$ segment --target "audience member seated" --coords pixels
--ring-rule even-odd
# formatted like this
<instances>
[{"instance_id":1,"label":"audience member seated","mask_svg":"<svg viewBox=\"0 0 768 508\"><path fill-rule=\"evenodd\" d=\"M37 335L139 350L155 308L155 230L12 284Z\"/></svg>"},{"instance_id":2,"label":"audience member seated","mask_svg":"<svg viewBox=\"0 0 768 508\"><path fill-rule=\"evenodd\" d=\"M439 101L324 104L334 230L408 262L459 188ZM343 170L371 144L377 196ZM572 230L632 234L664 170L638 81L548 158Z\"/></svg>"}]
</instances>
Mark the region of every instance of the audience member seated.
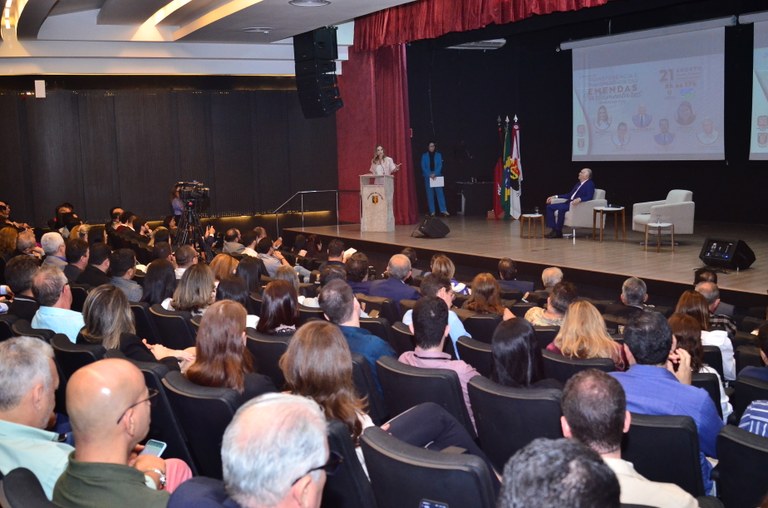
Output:
<instances>
[{"instance_id":1,"label":"audience member seated","mask_svg":"<svg viewBox=\"0 0 768 508\"><path fill-rule=\"evenodd\" d=\"M709 323L709 309L705 297L694 290L685 290L679 299L675 311L690 315L698 321L702 329L701 336L702 345L707 346L716 346L721 350L724 375L726 381L731 381L736 379L736 369L733 345L725 330L711 330Z\"/></svg>"},{"instance_id":2,"label":"audience member seated","mask_svg":"<svg viewBox=\"0 0 768 508\"><path fill-rule=\"evenodd\" d=\"M80 284L84 284L92 287L96 287L103 284L112 283L107 273L110 267L110 262L111 248L105 243L95 243L90 246L88 264L78 278L76 282Z\"/></svg>"},{"instance_id":3,"label":"audience member seated","mask_svg":"<svg viewBox=\"0 0 768 508\"><path fill-rule=\"evenodd\" d=\"M289 262L279 250L275 249L274 242L268 237L260 239L257 244L256 249L259 258L263 262L269 276L274 278L279 266L291 266ZM294 268L299 276L306 282L310 279L310 271L299 265Z\"/></svg>"},{"instance_id":4,"label":"audience member seated","mask_svg":"<svg viewBox=\"0 0 768 508\"><path fill-rule=\"evenodd\" d=\"M108 244L108 239L106 230L103 225L90 225L88 229L88 235L87 239L89 246L93 246L94 244L101 243Z\"/></svg>"},{"instance_id":5,"label":"audience member seated","mask_svg":"<svg viewBox=\"0 0 768 508\"><path fill-rule=\"evenodd\" d=\"M10 219L11 211L11 206L4 201L0 200L0 227L10 226L20 230L28 229L30 227L28 224L15 222Z\"/></svg>"},{"instance_id":6,"label":"audience member seated","mask_svg":"<svg viewBox=\"0 0 768 508\"><path fill-rule=\"evenodd\" d=\"M299 307L297 294L295 288L290 282L283 280L273 280L264 289L262 296L261 314L256 328L259 333L288 336L294 333L299 323Z\"/></svg>"},{"instance_id":7,"label":"audience member seated","mask_svg":"<svg viewBox=\"0 0 768 508\"><path fill-rule=\"evenodd\" d=\"M183 350L172 350L160 344L149 344L136 335L134 317L124 293L114 286L107 284L90 290L83 307L84 327L77 336L77 344L100 344L107 350L113 349L121 351L127 358L138 361L147 362L161 361L172 369L185 369L194 359L194 347Z\"/></svg>"},{"instance_id":8,"label":"audience member seated","mask_svg":"<svg viewBox=\"0 0 768 508\"><path fill-rule=\"evenodd\" d=\"M249 294L245 281L240 277L233 275L220 280L216 290L216 301L229 300L236 302L240 304L247 309ZM246 327L251 328L256 328L260 317L249 313L246 317Z\"/></svg>"},{"instance_id":9,"label":"audience member seated","mask_svg":"<svg viewBox=\"0 0 768 508\"><path fill-rule=\"evenodd\" d=\"M383 297L393 300L397 306L399 312L400 309L399 304L400 300L409 299L414 300L420 297L418 291L413 287L404 282L411 276L411 269L410 260L405 256L401 254L395 254L390 258L387 268L388 278L374 281L371 284L369 295Z\"/></svg>"},{"instance_id":10,"label":"audience member seated","mask_svg":"<svg viewBox=\"0 0 768 508\"><path fill-rule=\"evenodd\" d=\"M624 329L624 349L631 367L625 372L611 373L621 384L626 394L627 409L634 413L654 415L677 415L690 416L697 426L701 458L702 476L706 492L710 492L712 485L710 477L712 466L706 457L717 458L716 439L723 424L710 397L705 390L691 386L691 359L688 351L677 347L669 325L663 315L657 312L648 311L631 318Z\"/></svg>"},{"instance_id":11,"label":"audience member seated","mask_svg":"<svg viewBox=\"0 0 768 508\"><path fill-rule=\"evenodd\" d=\"M368 280L369 272L369 259L363 252L356 252L347 259L345 264L346 278L347 282L350 286L355 294L361 294L368 295L370 291L370 286L372 282Z\"/></svg>"},{"instance_id":12,"label":"audience member seated","mask_svg":"<svg viewBox=\"0 0 768 508\"><path fill-rule=\"evenodd\" d=\"M313 321L302 326L293 338L280 364L289 389L293 394L312 398L322 407L327 418L340 420L347 425L353 441L357 445L360 436L365 429L374 425L366 410L366 401L357 396L352 376L352 360L350 351L342 333L336 325L322 321ZM458 446L485 460L491 472L493 467L462 425L438 404L426 403L417 406L388 421L386 430L395 437L411 445L438 450L451 446ZM358 460L365 468L365 462L360 447L356 446Z\"/></svg>"},{"instance_id":13,"label":"audience member seated","mask_svg":"<svg viewBox=\"0 0 768 508\"><path fill-rule=\"evenodd\" d=\"M152 259L156 260L160 259L170 261L168 262L174 263L173 251L170 243L166 241L162 242L159 242L154 245L152 249Z\"/></svg>"},{"instance_id":14,"label":"audience member seated","mask_svg":"<svg viewBox=\"0 0 768 508\"><path fill-rule=\"evenodd\" d=\"M448 322L449 326L449 335L454 347L458 359L459 357L456 348L456 343L461 336L472 337L466 330L461 320L455 312L451 310L455 296L449 279L431 272L422 279L420 289L422 296L436 297L444 301L449 310ZM405 325L411 326L413 321L412 315L413 310L409 309L403 316L402 321Z\"/></svg>"},{"instance_id":15,"label":"audience member seated","mask_svg":"<svg viewBox=\"0 0 768 508\"><path fill-rule=\"evenodd\" d=\"M221 253L215 256L209 265L214 274L216 281L220 281L225 278L232 276L236 273L236 269L239 261L229 254Z\"/></svg>"},{"instance_id":16,"label":"audience member seated","mask_svg":"<svg viewBox=\"0 0 768 508\"><path fill-rule=\"evenodd\" d=\"M80 330L84 325L82 314L71 310L72 298L71 289L61 269L51 266L45 266L40 268L34 276L32 282L32 289L34 297L40 306L32 319L31 324L33 328L48 329L64 334L74 343Z\"/></svg>"},{"instance_id":17,"label":"audience member seated","mask_svg":"<svg viewBox=\"0 0 768 508\"><path fill-rule=\"evenodd\" d=\"M327 252L327 260L320 265L319 270L321 270L325 267L330 265L345 268L345 261L344 256L345 246L344 241L338 238L334 238L328 243Z\"/></svg>"},{"instance_id":18,"label":"audience member seated","mask_svg":"<svg viewBox=\"0 0 768 508\"><path fill-rule=\"evenodd\" d=\"M738 427L752 433L763 437L768 438L768 400L756 400L751 402L744 412L739 422Z\"/></svg>"},{"instance_id":19,"label":"audience member seated","mask_svg":"<svg viewBox=\"0 0 768 508\"><path fill-rule=\"evenodd\" d=\"M452 360L450 355L443 352L445 338L449 335L448 314L448 309L444 301L436 297L426 296L418 300L413 310L413 321L410 328L414 335L416 346L415 350L402 353L399 358L400 362L416 367L454 370L458 376L465 402L471 419L474 425L474 416L472 411L467 389L468 380L480 374L472 366L461 360Z\"/></svg>"},{"instance_id":20,"label":"audience member seated","mask_svg":"<svg viewBox=\"0 0 768 508\"><path fill-rule=\"evenodd\" d=\"M143 292L142 287L132 279L136 272L136 258L133 250L125 248L121 248L112 252L110 256L110 272L111 276L110 283L117 287L124 292L130 302L137 302L141 301Z\"/></svg>"},{"instance_id":21,"label":"audience member seated","mask_svg":"<svg viewBox=\"0 0 768 508\"><path fill-rule=\"evenodd\" d=\"M167 299L172 297L177 284L173 263L166 259L156 259L148 265L146 274L143 281L141 302L145 302L149 305L160 304Z\"/></svg>"},{"instance_id":22,"label":"audience member seated","mask_svg":"<svg viewBox=\"0 0 768 508\"><path fill-rule=\"evenodd\" d=\"M215 278L213 272L208 265L201 263L192 265L190 268L186 269L175 290L172 299L166 299L162 304L164 309L174 311L188 311L194 316L202 315L207 307L215 300Z\"/></svg>"},{"instance_id":23,"label":"audience member seated","mask_svg":"<svg viewBox=\"0 0 768 508\"><path fill-rule=\"evenodd\" d=\"M43 266L52 266L57 267L63 270L67 263L65 256L66 247L64 238L57 232L49 232L42 235L40 243L45 255L43 262Z\"/></svg>"},{"instance_id":24,"label":"audience member seated","mask_svg":"<svg viewBox=\"0 0 768 508\"><path fill-rule=\"evenodd\" d=\"M545 378L541 351L536 340L533 327L525 319L513 318L498 325L492 337L491 344L492 363L490 379L501 385L516 388L562 388L561 384L556 380Z\"/></svg>"},{"instance_id":25,"label":"audience member seated","mask_svg":"<svg viewBox=\"0 0 768 508\"><path fill-rule=\"evenodd\" d=\"M70 283L75 283L88 265L89 257L89 245L87 241L77 237L68 240L65 244L65 255L68 263L62 270Z\"/></svg>"},{"instance_id":26,"label":"audience member seated","mask_svg":"<svg viewBox=\"0 0 768 508\"><path fill-rule=\"evenodd\" d=\"M500 295L500 288L498 283L492 274L485 272L475 276L472 282L471 295L463 304L462 308L481 314L496 314L502 317L503 320L507 320L516 316L507 308L502 303Z\"/></svg>"},{"instance_id":27,"label":"audience member seated","mask_svg":"<svg viewBox=\"0 0 768 508\"><path fill-rule=\"evenodd\" d=\"M321 269L318 281L321 289L323 287L329 282L333 280L338 280L347 281L347 274L344 266L340 266L335 264L327 264ZM298 300L301 305L312 308L320 308L319 297L306 297L302 295L299 295ZM361 311L361 317L368 317L367 315ZM278 271L278 273L282 270L282 266ZM298 279L294 277L294 278L298 284Z\"/></svg>"},{"instance_id":28,"label":"audience member seated","mask_svg":"<svg viewBox=\"0 0 768 508\"><path fill-rule=\"evenodd\" d=\"M764 325L758 329L758 333L756 338L758 347L759 347L761 359L764 365L763 367L751 366L745 367L738 373L739 377L746 377L758 379L762 381L768 382L768 326Z\"/></svg>"},{"instance_id":29,"label":"audience member seated","mask_svg":"<svg viewBox=\"0 0 768 508\"><path fill-rule=\"evenodd\" d=\"M620 302L611 304L606 307L604 314L621 319L626 320L645 310L645 303L648 297L646 284L643 280L636 277L630 277L623 282L620 298Z\"/></svg>"},{"instance_id":30,"label":"audience member seated","mask_svg":"<svg viewBox=\"0 0 768 508\"><path fill-rule=\"evenodd\" d=\"M258 253L256 251L256 247L258 239L256 233L251 230L246 232L241 236L241 241L244 247L239 253L244 257L258 257Z\"/></svg>"},{"instance_id":31,"label":"audience member seated","mask_svg":"<svg viewBox=\"0 0 768 508\"><path fill-rule=\"evenodd\" d=\"M677 485L670 483L652 482L639 474L631 463L621 459L622 435L628 432L631 424L631 414L626 408L626 398L623 388L615 379L606 373L595 369L590 369L576 374L567 382L563 392L561 403L563 415L561 419L563 434L566 438L573 438L597 452L616 475L619 482L621 493L620 503L665 508L698 508L698 501Z\"/></svg>"},{"instance_id":32,"label":"audience member seated","mask_svg":"<svg viewBox=\"0 0 768 508\"><path fill-rule=\"evenodd\" d=\"M42 259L45 254L42 248L37 246L34 230L28 229L23 231L19 232L16 243L16 250L18 254L21 254L35 257L38 259Z\"/></svg>"},{"instance_id":33,"label":"audience member seated","mask_svg":"<svg viewBox=\"0 0 768 508\"><path fill-rule=\"evenodd\" d=\"M729 338L733 341L736 335L737 327L732 317L719 312L719 308L721 303L719 289L716 283L712 282L701 282L695 285L695 290L704 296L707 303L709 314L709 330L725 330L728 334Z\"/></svg>"},{"instance_id":34,"label":"audience member seated","mask_svg":"<svg viewBox=\"0 0 768 508\"><path fill-rule=\"evenodd\" d=\"M64 508L100 507L106 505L113 507L166 507L170 493L181 483L192 476L189 467L177 459L164 460L151 454L135 455L138 445L148 434L150 419L150 401L158 392L148 392L141 371L125 359L104 359L77 370L68 381L66 399L76 445L75 451L69 456L68 465L56 484L53 496L54 503Z\"/></svg>"},{"instance_id":35,"label":"audience member seated","mask_svg":"<svg viewBox=\"0 0 768 508\"><path fill-rule=\"evenodd\" d=\"M547 350L560 354L566 357L582 359L601 358L609 358L613 360L617 370L624 370L627 365L621 346L608 335L604 319L595 306L585 300L577 300L570 305L560 329L553 342L547 346Z\"/></svg>"},{"instance_id":36,"label":"audience member seated","mask_svg":"<svg viewBox=\"0 0 768 508\"><path fill-rule=\"evenodd\" d=\"M185 372L186 378L197 385L220 388L231 388L241 394L241 404L261 394L275 391L275 387L270 378L254 371L253 358L246 347L246 312L244 307L237 302L222 300L211 305L202 317L196 340L196 357L194 362Z\"/></svg>"},{"instance_id":37,"label":"audience member seated","mask_svg":"<svg viewBox=\"0 0 768 508\"><path fill-rule=\"evenodd\" d=\"M538 307L533 307L528 310L524 317L528 321L534 326L561 326L569 306L578 297L576 287L572 283L566 282L559 282L553 288L546 300L546 308Z\"/></svg>"},{"instance_id":38,"label":"audience member seated","mask_svg":"<svg viewBox=\"0 0 768 508\"><path fill-rule=\"evenodd\" d=\"M449 279L451 283L452 290L457 294L466 296L470 294L470 288L465 284L458 281L454 278L455 274L455 265L449 257L443 254L435 254L432 258L430 264L430 272Z\"/></svg>"},{"instance_id":39,"label":"audience member seated","mask_svg":"<svg viewBox=\"0 0 768 508\"><path fill-rule=\"evenodd\" d=\"M559 283L563 280L563 273L561 269L557 267L548 267L543 270L541 275L543 287L543 290L537 290L524 294L524 300L541 306L545 302L555 285Z\"/></svg>"},{"instance_id":40,"label":"audience member seated","mask_svg":"<svg viewBox=\"0 0 768 508\"><path fill-rule=\"evenodd\" d=\"M32 282L35 275L38 272L40 263L36 258L22 255L18 255L10 259L6 265L4 273L6 282L14 294L13 300L9 306L8 313L28 321L32 320L39 307L38 303L34 297L32 287Z\"/></svg>"},{"instance_id":41,"label":"audience member seated","mask_svg":"<svg viewBox=\"0 0 768 508\"><path fill-rule=\"evenodd\" d=\"M410 247L404 247L400 253L408 257L411 263L412 278L417 279L421 278L426 273L417 267L418 260L417 251Z\"/></svg>"},{"instance_id":42,"label":"audience member seated","mask_svg":"<svg viewBox=\"0 0 768 508\"><path fill-rule=\"evenodd\" d=\"M701 373L714 374L718 378L720 393L720 402L723 418L723 422L727 423L728 417L734 411L725 392L722 380L715 369L704 363L704 358L703 347L701 343L701 329L699 324L694 317L680 313L675 313L667 320L678 348L685 349L689 354L691 358L691 369L693 373Z\"/></svg>"},{"instance_id":43,"label":"audience member seated","mask_svg":"<svg viewBox=\"0 0 768 508\"><path fill-rule=\"evenodd\" d=\"M246 244L240 242L243 240L240 232L237 228L231 228L226 230L224 237L224 242L222 248L222 253L229 254L242 254ZM253 237L255 241L255 235Z\"/></svg>"},{"instance_id":44,"label":"audience member seated","mask_svg":"<svg viewBox=\"0 0 768 508\"><path fill-rule=\"evenodd\" d=\"M524 294L534 290L534 283L530 281L521 281L517 280L517 267L514 261L511 258L505 257L500 259L498 264L499 284L502 292L519 292Z\"/></svg>"},{"instance_id":45,"label":"audience member seated","mask_svg":"<svg viewBox=\"0 0 768 508\"><path fill-rule=\"evenodd\" d=\"M576 441L567 439L552 440L543 438L538 438L516 453L505 466L501 492L497 504L497 508L543 507L576 508L620 508L620 486L615 474L596 452Z\"/></svg>"},{"instance_id":46,"label":"audience member seated","mask_svg":"<svg viewBox=\"0 0 768 508\"><path fill-rule=\"evenodd\" d=\"M261 279L262 275L266 275L262 262L258 259L254 257L244 257L237 266L236 275L242 277L245 282L250 294L260 295L262 290L261 287Z\"/></svg>"},{"instance_id":47,"label":"audience member seated","mask_svg":"<svg viewBox=\"0 0 768 508\"><path fill-rule=\"evenodd\" d=\"M381 391L377 373L376 362L382 356L395 356L394 351L390 345L381 338L374 335L366 329L360 327L360 305L348 284L341 280L333 280L325 285L320 292L319 301L325 316L329 321L339 326L351 352L362 355L369 364L378 389Z\"/></svg>"},{"instance_id":48,"label":"audience member seated","mask_svg":"<svg viewBox=\"0 0 768 508\"><path fill-rule=\"evenodd\" d=\"M337 457L329 455L326 419L317 404L308 398L285 394L267 394L250 401L240 408L224 433L222 447L223 482L203 477L194 478L186 482L172 494L167 508L217 508L284 507L319 508L327 474L333 474L339 463Z\"/></svg>"},{"instance_id":49,"label":"audience member seated","mask_svg":"<svg viewBox=\"0 0 768 508\"><path fill-rule=\"evenodd\" d=\"M196 250L190 245L183 245L178 247L174 255L176 262L175 274L177 279L181 279L185 271L193 265L198 263L199 256Z\"/></svg>"},{"instance_id":50,"label":"audience member seated","mask_svg":"<svg viewBox=\"0 0 768 508\"><path fill-rule=\"evenodd\" d=\"M19 232L14 226L5 226L0 228L0 260L6 262L8 261L17 254L16 248Z\"/></svg>"},{"instance_id":51,"label":"audience member seated","mask_svg":"<svg viewBox=\"0 0 768 508\"><path fill-rule=\"evenodd\" d=\"M707 267L702 267L694 271L694 287L701 282L712 282L717 285L718 279L715 269ZM733 305L721 301L717 309L721 315L733 316L735 310Z\"/></svg>"},{"instance_id":52,"label":"audience member seated","mask_svg":"<svg viewBox=\"0 0 768 508\"><path fill-rule=\"evenodd\" d=\"M15 337L0 343L0 391L3 395L0 404L0 471L4 476L17 467L24 467L32 471L40 482L48 498L52 498L54 485L66 466L68 456L74 449L63 441L60 434L46 430L54 413L55 393L60 382L51 345L36 338L26 337Z\"/></svg>"}]
</instances>

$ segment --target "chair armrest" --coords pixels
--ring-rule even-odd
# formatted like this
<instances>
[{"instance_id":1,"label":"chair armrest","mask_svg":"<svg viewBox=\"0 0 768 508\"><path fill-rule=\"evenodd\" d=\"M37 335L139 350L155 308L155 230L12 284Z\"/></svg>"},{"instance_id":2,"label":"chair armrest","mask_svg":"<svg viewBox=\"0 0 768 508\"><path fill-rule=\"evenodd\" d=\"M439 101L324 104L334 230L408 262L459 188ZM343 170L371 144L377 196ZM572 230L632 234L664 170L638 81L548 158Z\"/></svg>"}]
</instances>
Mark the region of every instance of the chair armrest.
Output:
<instances>
[{"instance_id":1,"label":"chair armrest","mask_svg":"<svg viewBox=\"0 0 768 508\"><path fill-rule=\"evenodd\" d=\"M633 205L632 214L633 217L640 214L646 214L650 213L651 207L658 205L662 205L667 202L664 200L659 200L657 201L653 201L636 203Z\"/></svg>"},{"instance_id":2,"label":"chair armrest","mask_svg":"<svg viewBox=\"0 0 768 508\"><path fill-rule=\"evenodd\" d=\"M695 209L695 202L681 202L683 203L663 204L652 206L649 212L653 220L669 222L676 222L676 219L688 219L693 220Z\"/></svg>"},{"instance_id":3,"label":"chair armrest","mask_svg":"<svg viewBox=\"0 0 768 508\"><path fill-rule=\"evenodd\" d=\"M564 198L554 198L549 202L552 204L558 204L567 202L568 200Z\"/></svg>"}]
</instances>

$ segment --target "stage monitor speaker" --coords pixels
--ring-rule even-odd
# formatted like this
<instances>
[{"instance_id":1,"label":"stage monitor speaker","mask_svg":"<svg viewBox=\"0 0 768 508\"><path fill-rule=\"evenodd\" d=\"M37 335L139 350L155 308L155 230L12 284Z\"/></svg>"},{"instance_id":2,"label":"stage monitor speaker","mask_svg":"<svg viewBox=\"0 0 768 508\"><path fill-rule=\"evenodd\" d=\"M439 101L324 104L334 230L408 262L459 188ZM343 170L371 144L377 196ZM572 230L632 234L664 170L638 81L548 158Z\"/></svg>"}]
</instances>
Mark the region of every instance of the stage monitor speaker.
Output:
<instances>
[{"instance_id":1,"label":"stage monitor speaker","mask_svg":"<svg viewBox=\"0 0 768 508\"><path fill-rule=\"evenodd\" d=\"M302 110L305 118L319 118L328 116L344 106L339 93L336 75L336 60L338 56L336 40L336 28L322 28L301 34L294 37L294 49L296 84Z\"/></svg>"},{"instance_id":2,"label":"stage monitor speaker","mask_svg":"<svg viewBox=\"0 0 768 508\"><path fill-rule=\"evenodd\" d=\"M728 240L707 238L704 242L699 257L708 266L742 270L751 266L755 260L755 255L751 248L742 240Z\"/></svg>"},{"instance_id":3,"label":"stage monitor speaker","mask_svg":"<svg viewBox=\"0 0 768 508\"><path fill-rule=\"evenodd\" d=\"M445 223L438 219L433 217L426 217L419 226L418 229L425 237L436 238L444 238L450 231L449 227Z\"/></svg>"}]
</instances>

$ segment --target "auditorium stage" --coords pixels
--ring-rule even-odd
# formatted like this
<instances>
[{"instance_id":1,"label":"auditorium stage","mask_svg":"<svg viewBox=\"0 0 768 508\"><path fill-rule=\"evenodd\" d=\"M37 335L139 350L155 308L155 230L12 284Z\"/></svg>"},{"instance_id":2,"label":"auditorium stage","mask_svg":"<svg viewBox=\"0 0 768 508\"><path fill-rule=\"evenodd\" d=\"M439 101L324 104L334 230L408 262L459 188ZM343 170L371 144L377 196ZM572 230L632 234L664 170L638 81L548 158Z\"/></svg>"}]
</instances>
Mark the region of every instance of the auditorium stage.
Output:
<instances>
[{"instance_id":1,"label":"auditorium stage","mask_svg":"<svg viewBox=\"0 0 768 508\"><path fill-rule=\"evenodd\" d=\"M400 225L391 233L361 233L359 224L286 229L292 233L314 234L345 239L347 245L366 252L378 251L388 255L408 246L418 250L421 263L425 269L433 252L445 252L460 266L474 268L474 273L487 270L492 271L499 258L507 256L517 261L526 279L533 275L537 281L542 267L559 266L568 274L568 270L580 272L577 279L601 285L596 279L601 278L613 287L616 282L632 275L640 277L649 282L649 293L654 283L659 287L672 285L679 287L671 288L677 295L680 286L691 286L694 270L704 264L697 258L705 238L740 239L745 240L755 253L757 259L750 269L719 274L719 285L729 298L744 301L743 305L766 305L768 286L768 265L763 257L768 251L768 225L748 225L696 222L695 235L676 235L675 252L671 251L667 234L662 237L668 241L657 254L654 245L646 252L641 244L644 235L627 229L627 241L615 240L612 218L606 228L604 242L591 240L591 229L578 230L575 242L570 239L520 238L520 221L486 220L480 217L453 216L442 220L450 227L450 233L442 239L418 238L411 236L416 226ZM472 277L465 271L459 275Z\"/></svg>"}]
</instances>

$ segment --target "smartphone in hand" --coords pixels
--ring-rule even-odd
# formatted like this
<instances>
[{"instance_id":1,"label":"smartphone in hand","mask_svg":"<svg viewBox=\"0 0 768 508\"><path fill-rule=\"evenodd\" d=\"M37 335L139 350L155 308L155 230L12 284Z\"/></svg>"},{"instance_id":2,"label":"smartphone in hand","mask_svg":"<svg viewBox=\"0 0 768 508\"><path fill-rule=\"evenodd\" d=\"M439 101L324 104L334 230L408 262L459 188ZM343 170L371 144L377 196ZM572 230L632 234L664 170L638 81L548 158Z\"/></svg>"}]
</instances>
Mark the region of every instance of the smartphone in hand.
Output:
<instances>
[{"instance_id":1,"label":"smartphone in hand","mask_svg":"<svg viewBox=\"0 0 768 508\"><path fill-rule=\"evenodd\" d=\"M151 439L146 442L144 449L141 451L140 455L151 455L155 456L160 457L168 445L160 440Z\"/></svg>"}]
</instances>

